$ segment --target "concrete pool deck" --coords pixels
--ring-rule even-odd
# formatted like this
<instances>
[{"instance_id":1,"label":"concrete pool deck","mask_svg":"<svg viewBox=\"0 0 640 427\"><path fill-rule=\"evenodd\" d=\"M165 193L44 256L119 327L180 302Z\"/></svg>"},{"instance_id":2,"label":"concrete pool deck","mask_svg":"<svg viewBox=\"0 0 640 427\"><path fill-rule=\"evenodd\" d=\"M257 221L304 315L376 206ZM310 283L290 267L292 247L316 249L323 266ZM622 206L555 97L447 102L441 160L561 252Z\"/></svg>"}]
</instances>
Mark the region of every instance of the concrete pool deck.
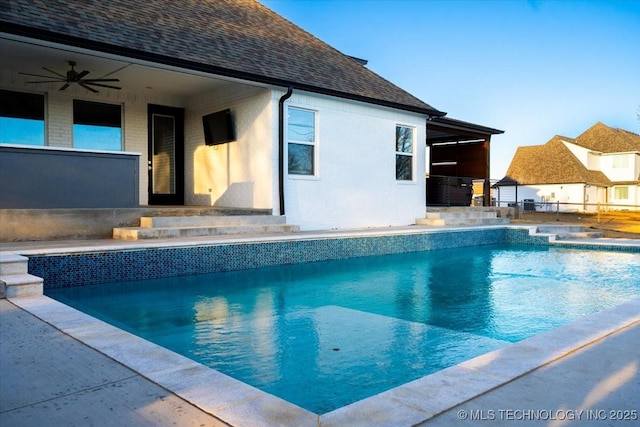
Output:
<instances>
[{"instance_id":1,"label":"concrete pool deck","mask_svg":"<svg viewBox=\"0 0 640 427\"><path fill-rule=\"evenodd\" d=\"M28 297L0 301L0 425L226 425L221 419L232 425L336 426L413 425L510 425L519 421L526 425L638 425L640 383L640 298L463 363L321 416L316 415L248 386L97 320L46 297ZM99 241L82 241L1 245L3 249L23 253L39 253L95 250L101 247L136 247L186 243L176 241L151 243ZM597 239L600 245L622 244L618 239ZM244 236L232 240L273 238ZM203 239L189 239L189 244L203 244ZM406 230L385 230L391 233L417 230L410 227ZM640 245L640 241L623 243Z\"/></svg>"}]
</instances>

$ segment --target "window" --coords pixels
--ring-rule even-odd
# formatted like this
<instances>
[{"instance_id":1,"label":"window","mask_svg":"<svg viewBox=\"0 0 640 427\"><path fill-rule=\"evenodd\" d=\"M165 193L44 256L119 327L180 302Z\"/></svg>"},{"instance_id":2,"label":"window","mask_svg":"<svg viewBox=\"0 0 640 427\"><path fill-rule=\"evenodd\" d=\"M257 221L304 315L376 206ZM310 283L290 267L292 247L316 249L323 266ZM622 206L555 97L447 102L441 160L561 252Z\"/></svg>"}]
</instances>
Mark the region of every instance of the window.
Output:
<instances>
[{"instance_id":1,"label":"window","mask_svg":"<svg viewBox=\"0 0 640 427\"><path fill-rule=\"evenodd\" d=\"M612 159L612 168L628 168L629 166L629 156L627 155L614 155Z\"/></svg>"},{"instance_id":2,"label":"window","mask_svg":"<svg viewBox=\"0 0 640 427\"><path fill-rule=\"evenodd\" d=\"M614 199L619 200L624 200L628 199L628 187L626 186L616 186L618 187L614 187Z\"/></svg>"},{"instance_id":3,"label":"window","mask_svg":"<svg viewBox=\"0 0 640 427\"><path fill-rule=\"evenodd\" d=\"M403 181L409 181L413 180L413 155L414 145L413 141L414 137L414 133L413 128L405 126L396 126L396 180Z\"/></svg>"},{"instance_id":4,"label":"window","mask_svg":"<svg viewBox=\"0 0 640 427\"><path fill-rule=\"evenodd\" d=\"M315 152L316 136L315 113L316 112L294 108L288 108L288 173L294 175L315 175Z\"/></svg>"},{"instance_id":5,"label":"window","mask_svg":"<svg viewBox=\"0 0 640 427\"><path fill-rule=\"evenodd\" d=\"M0 90L0 143L39 146L45 146L45 124L44 120L45 102L44 95Z\"/></svg>"},{"instance_id":6,"label":"window","mask_svg":"<svg viewBox=\"0 0 640 427\"><path fill-rule=\"evenodd\" d=\"M121 111L121 105L107 104L86 101L74 100L73 105L73 116L74 120L73 131L73 144L75 148L117 151L122 150Z\"/></svg>"}]
</instances>

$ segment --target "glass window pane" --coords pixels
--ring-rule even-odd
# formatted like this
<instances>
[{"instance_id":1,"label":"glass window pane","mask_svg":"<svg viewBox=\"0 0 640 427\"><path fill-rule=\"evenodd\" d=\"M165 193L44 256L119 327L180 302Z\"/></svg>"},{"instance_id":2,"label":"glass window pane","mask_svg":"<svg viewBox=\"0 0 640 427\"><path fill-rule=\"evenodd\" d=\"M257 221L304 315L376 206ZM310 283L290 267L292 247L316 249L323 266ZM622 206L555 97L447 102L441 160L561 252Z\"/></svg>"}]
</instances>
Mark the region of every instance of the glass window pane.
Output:
<instances>
[{"instance_id":1,"label":"glass window pane","mask_svg":"<svg viewBox=\"0 0 640 427\"><path fill-rule=\"evenodd\" d=\"M412 180L412 156L402 155L396 155L396 180Z\"/></svg>"},{"instance_id":2,"label":"glass window pane","mask_svg":"<svg viewBox=\"0 0 640 427\"><path fill-rule=\"evenodd\" d=\"M116 151L120 151L122 147L121 114L121 106L116 104L108 104L85 101L74 100L73 105L74 114L73 137L73 146L77 148Z\"/></svg>"},{"instance_id":3,"label":"glass window pane","mask_svg":"<svg viewBox=\"0 0 640 427\"><path fill-rule=\"evenodd\" d=\"M73 144L75 148L116 151L121 151L121 129L117 128L100 126L80 125L73 125Z\"/></svg>"},{"instance_id":4,"label":"glass window pane","mask_svg":"<svg viewBox=\"0 0 640 427\"><path fill-rule=\"evenodd\" d=\"M309 142L314 142L315 138L315 112L291 108L287 111L289 112L288 123L288 139L291 140Z\"/></svg>"},{"instance_id":5,"label":"glass window pane","mask_svg":"<svg viewBox=\"0 0 640 427\"><path fill-rule=\"evenodd\" d=\"M18 144L38 146L44 146L45 137L44 136L44 120L21 119L6 117L0 117L0 143L13 144Z\"/></svg>"},{"instance_id":6,"label":"glass window pane","mask_svg":"<svg viewBox=\"0 0 640 427\"><path fill-rule=\"evenodd\" d=\"M0 90L0 143L29 145L38 146L44 146L45 142L44 103L44 95L18 92L4 90Z\"/></svg>"},{"instance_id":7,"label":"glass window pane","mask_svg":"<svg viewBox=\"0 0 640 427\"><path fill-rule=\"evenodd\" d=\"M117 104L109 104L77 100L73 100L74 118L74 124L78 124L100 126L121 128L121 106Z\"/></svg>"},{"instance_id":8,"label":"glass window pane","mask_svg":"<svg viewBox=\"0 0 640 427\"><path fill-rule=\"evenodd\" d=\"M176 183L175 174L176 170L175 149L175 118L169 116L153 115L153 194L176 194Z\"/></svg>"},{"instance_id":9,"label":"glass window pane","mask_svg":"<svg viewBox=\"0 0 640 427\"><path fill-rule=\"evenodd\" d=\"M614 198L620 200L628 199L628 187L615 187L614 190Z\"/></svg>"},{"instance_id":10,"label":"glass window pane","mask_svg":"<svg viewBox=\"0 0 640 427\"><path fill-rule=\"evenodd\" d=\"M396 126L396 151L399 152L412 153L413 149L413 133L411 128L402 126Z\"/></svg>"},{"instance_id":11,"label":"glass window pane","mask_svg":"<svg viewBox=\"0 0 640 427\"><path fill-rule=\"evenodd\" d=\"M289 174L304 175L314 175L314 145L297 144L291 143L288 146L288 170Z\"/></svg>"}]
</instances>

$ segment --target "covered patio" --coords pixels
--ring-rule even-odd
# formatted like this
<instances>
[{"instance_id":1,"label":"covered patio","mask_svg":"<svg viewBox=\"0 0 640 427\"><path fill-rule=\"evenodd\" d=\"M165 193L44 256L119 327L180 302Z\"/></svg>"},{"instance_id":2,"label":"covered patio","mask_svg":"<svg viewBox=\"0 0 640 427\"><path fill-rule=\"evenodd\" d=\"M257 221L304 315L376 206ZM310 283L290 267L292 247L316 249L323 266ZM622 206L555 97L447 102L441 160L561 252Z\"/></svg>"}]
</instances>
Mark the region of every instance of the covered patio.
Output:
<instances>
[{"instance_id":1,"label":"covered patio","mask_svg":"<svg viewBox=\"0 0 640 427\"><path fill-rule=\"evenodd\" d=\"M504 133L504 131L447 117L436 117L427 122L427 145L430 149L430 157L428 166L427 189L427 206L469 206L471 202L473 180L483 180L483 206L491 206L490 183L490 144L491 136Z\"/></svg>"}]
</instances>

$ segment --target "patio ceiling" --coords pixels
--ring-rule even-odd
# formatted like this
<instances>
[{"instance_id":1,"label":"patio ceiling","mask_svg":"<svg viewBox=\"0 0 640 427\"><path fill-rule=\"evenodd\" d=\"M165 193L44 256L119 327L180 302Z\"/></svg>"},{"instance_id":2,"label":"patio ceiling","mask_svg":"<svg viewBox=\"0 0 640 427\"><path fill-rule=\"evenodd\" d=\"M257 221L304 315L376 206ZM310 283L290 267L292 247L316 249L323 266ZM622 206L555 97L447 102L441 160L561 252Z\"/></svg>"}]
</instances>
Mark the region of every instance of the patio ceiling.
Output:
<instances>
[{"instance_id":1,"label":"patio ceiling","mask_svg":"<svg viewBox=\"0 0 640 427\"><path fill-rule=\"evenodd\" d=\"M39 74L45 76L51 75L43 67L64 75L70 69L69 61L76 61L76 71L89 70L88 78L118 78L119 82L110 84L121 87L123 92L142 93L155 91L164 95L187 97L209 91L213 91L230 84L239 83L237 80L204 74L194 71L174 68L127 58L48 43L23 39L17 40L12 36L0 35L0 51L3 57L0 73L1 80L20 83L47 79L23 75L18 73ZM54 90L62 85L58 83L25 84L35 90ZM117 91L112 89L98 88L100 92Z\"/></svg>"},{"instance_id":2,"label":"patio ceiling","mask_svg":"<svg viewBox=\"0 0 640 427\"><path fill-rule=\"evenodd\" d=\"M492 134L502 134L504 131L475 124L447 117L437 117L427 122L427 145L457 142L472 142L489 140Z\"/></svg>"}]
</instances>

